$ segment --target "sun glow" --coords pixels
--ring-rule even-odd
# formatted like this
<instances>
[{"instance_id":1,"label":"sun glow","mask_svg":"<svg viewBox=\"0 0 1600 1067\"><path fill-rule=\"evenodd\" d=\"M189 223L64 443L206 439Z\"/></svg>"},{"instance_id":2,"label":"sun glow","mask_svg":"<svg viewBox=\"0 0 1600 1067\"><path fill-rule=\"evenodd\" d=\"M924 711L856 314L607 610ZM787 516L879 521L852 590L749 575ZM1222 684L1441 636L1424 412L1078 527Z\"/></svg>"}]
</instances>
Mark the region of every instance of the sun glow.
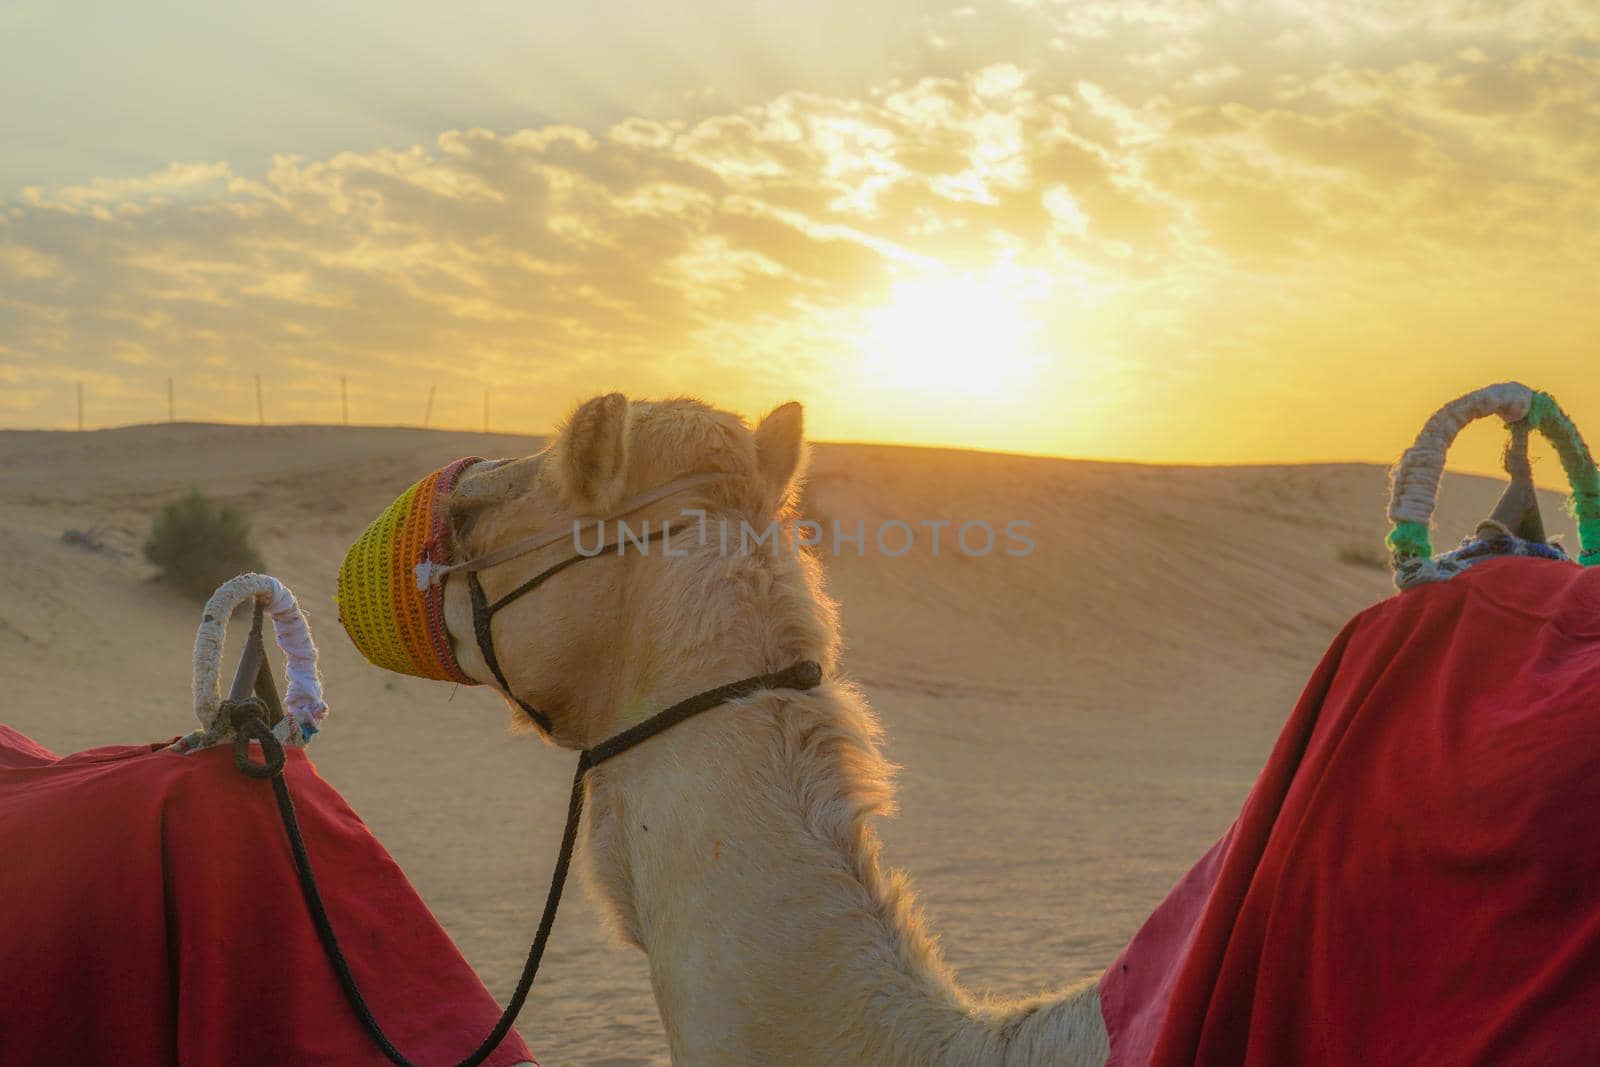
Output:
<instances>
[{"instance_id":1,"label":"sun glow","mask_svg":"<svg viewBox=\"0 0 1600 1067\"><path fill-rule=\"evenodd\" d=\"M895 391L941 397L1016 398L1033 380L1039 359L1033 348L1035 328L1015 288L989 280L965 278L941 278L910 281L896 286L891 299L882 309L869 313L861 340L862 370L871 385Z\"/></svg>"}]
</instances>

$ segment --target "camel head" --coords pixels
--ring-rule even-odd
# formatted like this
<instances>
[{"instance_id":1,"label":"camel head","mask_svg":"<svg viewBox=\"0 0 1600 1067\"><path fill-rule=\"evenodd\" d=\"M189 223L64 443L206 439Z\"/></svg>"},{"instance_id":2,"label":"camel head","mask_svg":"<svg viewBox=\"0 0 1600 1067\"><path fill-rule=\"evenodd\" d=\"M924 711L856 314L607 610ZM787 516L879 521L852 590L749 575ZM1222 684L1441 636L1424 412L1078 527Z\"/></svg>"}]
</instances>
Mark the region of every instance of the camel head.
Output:
<instances>
[{"instance_id":1,"label":"camel head","mask_svg":"<svg viewBox=\"0 0 1600 1067\"><path fill-rule=\"evenodd\" d=\"M778 407L752 430L740 417L693 400L632 401L614 392L582 403L541 453L497 464L481 463L465 472L446 502L453 560L475 559L543 532L571 531L545 546L483 570L476 575L490 604L566 558L588 555L496 612L491 625L494 654L512 694L548 719L551 739L566 747L587 748L669 701L729 679L780 668L805 657L832 666L832 609L821 592L814 561L793 551L788 526L803 462L802 409L796 402ZM444 583L444 619L460 669L475 680L494 685L493 673L476 639L468 575L456 573ZM716 476L619 518L611 518L658 488L698 475ZM775 522L786 544L741 551L740 532L744 524L759 533ZM635 535L654 535L645 549L630 540L618 551L622 520ZM672 525L669 542L659 537L663 522ZM531 719L519 708L513 721Z\"/></svg>"}]
</instances>

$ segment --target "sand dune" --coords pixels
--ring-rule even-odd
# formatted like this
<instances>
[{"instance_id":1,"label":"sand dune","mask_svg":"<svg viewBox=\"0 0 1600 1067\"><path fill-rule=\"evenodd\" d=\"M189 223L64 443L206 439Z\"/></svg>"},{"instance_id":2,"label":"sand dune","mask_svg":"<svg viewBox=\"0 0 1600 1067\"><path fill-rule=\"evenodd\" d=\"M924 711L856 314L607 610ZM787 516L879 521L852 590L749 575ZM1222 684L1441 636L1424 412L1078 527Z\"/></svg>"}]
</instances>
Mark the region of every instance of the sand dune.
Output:
<instances>
[{"instance_id":1,"label":"sand dune","mask_svg":"<svg viewBox=\"0 0 1600 1067\"><path fill-rule=\"evenodd\" d=\"M1150 467L879 446L821 445L815 451L807 510L826 524L981 520L1031 522L1031 556L935 554L924 537L903 557L830 555L829 585L842 604L849 672L864 684L888 731L890 757L902 766L901 815L882 824L889 860L910 870L951 961L971 986L1014 995L1099 972L1177 877L1226 828L1315 660L1348 615L1390 592L1386 571L1339 559L1345 549L1373 550L1383 535L1384 471L1365 465L1234 468ZM246 507L270 569L298 592L320 640L333 719L312 750L319 767L374 827L498 997L507 995L535 921L559 832L573 755L504 735L502 705L491 693L392 676L364 664L336 624L331 596L341 554L372 515L419 475L461 454L514 455L537 449L537 439L392 429L178 425L82 433L0 433L0 671L7 693L0 717L57 751L166 737L189 729L188 674L197 607L153 583L137 549L159 504L193 485ZM570 896L521 1028L546 1065L665 1063L643 957L610 944L583 893ZM1450 477L1441 507L1440 540L1457 537L1488 511L1500 487L1486 479ZM62 543L64 529L99 527L107 554ZM1545 501L1549 527L1573 535L1553 496Z\"/></svg>"}]
</instances>

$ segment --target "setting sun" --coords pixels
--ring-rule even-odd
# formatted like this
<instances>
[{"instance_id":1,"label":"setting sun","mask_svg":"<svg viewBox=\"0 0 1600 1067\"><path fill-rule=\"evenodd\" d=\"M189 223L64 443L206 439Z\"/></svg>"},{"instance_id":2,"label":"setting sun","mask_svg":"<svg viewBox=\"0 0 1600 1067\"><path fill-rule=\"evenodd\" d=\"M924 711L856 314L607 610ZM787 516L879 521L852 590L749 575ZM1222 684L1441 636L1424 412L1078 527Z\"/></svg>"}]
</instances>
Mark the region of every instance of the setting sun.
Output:
<instances>
[{"instance_id":1,"label":"setting sun","mask_svg":"<svg viewBox=\"0 0 1600 1067\"><path fill-rule=\"evenodd\" d=\"M443 27L426 4L358 2L372 17L325 20L316 4L271 5L239 26L169 10L117 13L85 54L73 5L22 2L0 19L0 426L97 428L155 421L307 422L545 433L597 389L660 397L688 392L735 411L806 401L808 427L824 438L1167 463L1390 461L1415 409L1505 376L1558 388L1575 409L1600 404L1592 353L1600 307L1591 297L1596 172L1589 162L1600 29L1581 0L1481 4L1331 5L1308 18L1293 5L950 0L949 5L630 4L627 18L597 17L588 5L468 5ZM1463 469L1498 471L1499 439L1487 432L1451 457ZM371 45L373 19L411 63ZM723 37L729 10L745 29Z\"/></svg>"},{"instance_id":2,"label":"setting sun","mask_svg":"<svg viewBox=\"0 0 1600 1067\"><path fill-rule=\"evenodd\" d=\"M1031 346L1035 330L1019 297L996 282L964 278L941 278L903 283L896 287L888 304L867 316L867 327L860 341L865 375L874 386L923 395L1010 398L1031 382L1039 359Z\"/></svg>"},{"instance_id":3,"label":"setting sun","mask_svg":"<svg viewBox=\"0 0 1600 1067\"><path fill-rule=\"evenodd\" d=\"M0 1067L435 1063L1044 1067L1600 1063L1600 301L1600 0L978 0L525 2L396 0L112 3L0 0L0 682Z\"/></svg>"}]
</instances>

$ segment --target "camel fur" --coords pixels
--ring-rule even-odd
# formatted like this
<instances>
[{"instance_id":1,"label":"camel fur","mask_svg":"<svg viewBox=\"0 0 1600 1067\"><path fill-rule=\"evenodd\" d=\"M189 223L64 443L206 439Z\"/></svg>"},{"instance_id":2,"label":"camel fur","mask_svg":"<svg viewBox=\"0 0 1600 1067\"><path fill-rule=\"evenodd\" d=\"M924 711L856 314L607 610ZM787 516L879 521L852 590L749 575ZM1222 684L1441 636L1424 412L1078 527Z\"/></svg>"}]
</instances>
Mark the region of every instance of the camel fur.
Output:
<instances>
[{"instance_id":1,"label":"camel fur","mask_svg":"<svg viewBox=\"0 0 1600 1067\"><path fill-rule=\"evenodd\" d=\"M723 552L716 536L699 540L683 509L760 528L792 517L805 461L802 408L786 403L751 429L738 417L687 398L643 403L612 394L583 403L543 453L466 474L451 500L455 559L476 557L531 531L604 515L624 498L691 474L716 472L724 479L652 506L643 518L674 521L673 555L633 550L569 569L495 617L496 654L516 695L551 716L553 742L576 750L591 746L678 700L720 684L813 658L828 679L816 690L760 693L699 716L598 768L589 778L581 866L619 936L643 951L675 1064L1096 1065L1107 1059L1107 1038L1094 981L1045 999L978 1001L961 989L927 930L904 874L882 869L873 819L893 812L892 769L880 754L878 721L860 692L838 674L839 628L817 558L789 548ZM475 642L465 582L446 586L446 616L457 658L474 679L491 679ZM565 543L482 573L491 601L571 550Z\"/></svg>"}]
</instances>

